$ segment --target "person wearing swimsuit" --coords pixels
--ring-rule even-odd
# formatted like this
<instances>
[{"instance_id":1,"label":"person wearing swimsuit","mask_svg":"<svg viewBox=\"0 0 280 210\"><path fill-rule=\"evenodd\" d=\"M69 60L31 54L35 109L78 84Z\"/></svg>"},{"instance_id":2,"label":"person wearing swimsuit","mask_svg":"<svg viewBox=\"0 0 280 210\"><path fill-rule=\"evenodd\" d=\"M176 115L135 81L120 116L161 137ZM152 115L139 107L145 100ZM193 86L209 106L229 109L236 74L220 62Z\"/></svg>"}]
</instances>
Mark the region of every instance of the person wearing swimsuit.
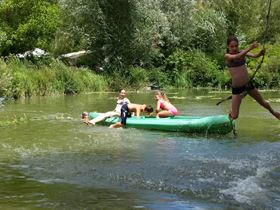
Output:
<instances>
[{"instance_id":1,"label":"person wearing swimsuit","mask_svg":"<svg viewBox=\"0 0 280 210\"><path fill-rule=\"evenodd\" d=\"M119 91L119 95L117 99L117 104L114 110L112 111L107 112L102 114L95 118L91 120L88 119L88 114L87 112L83 112L82 117L84 123L88 125L90 125L88 124L94 125L98 122L102 121L109 117L117 116L121 116L121 107L126 104L128 104L130 103L129 99L125 97L126 92L124 91L126 90L122 89Z\"/></svg>"},{"instance_id":2,"label":"person wearing swimsuit","mask_svg":"<svg viewBox=\"0 0 280 210\"><path fill-rule=\"evenodd\" d=\"M155 99L157 104L156 105L156 117L159 118L167 117L172 116L176 116L177 114L177 110L175 106L171 104L169 100L165 94L166 93L164 93L160 91L156 91L155 94Z\"/></svg>"},{"instance_id":3,"label":"person wearing swimsuit","mask_svg":"<svg viewBox=\"0 0 280 210\"><path fill-rule=\"evenodd\" d=\"M131 117L131 112L132 112L136 113L136 117L139 118L141 113L145 113L149 115L153 112L153 108L149 105L148 107L146 104L135 104L129 103L131 104L124 104L121 108L121 121L114 124L109 127L112 128L117 128L122 127L126 125L127 119L129 117Z\"/></svg>"},{"instance_id":4,"label":"person wearing swimsuit","mask_svg":"<svg viewBox=\"0 0 280 210\"><path fill-rule=\"evenodd\" d=\"M247 49L239 51L238 46L239 48L239 43L237 37L229 37L227 41L227 52L225 55L225 60L226 64L229 69L232 81L232 99L231 110L229 114L231 119L237 119L239 115L239 111L241 102L243 97L246 92L253 98L262 106L265 108L273 115L278 119L280 119L280 113L274 110L267 101L265 101L259 92L257 88L255 88L252 82L249 77L247 70L245 56L256 58L260 57L260 56L265 54L265 50L263 49L256 54L251 53L250 51L258 47L257 42L253 42Z\"/></svg>"}]
</instances>

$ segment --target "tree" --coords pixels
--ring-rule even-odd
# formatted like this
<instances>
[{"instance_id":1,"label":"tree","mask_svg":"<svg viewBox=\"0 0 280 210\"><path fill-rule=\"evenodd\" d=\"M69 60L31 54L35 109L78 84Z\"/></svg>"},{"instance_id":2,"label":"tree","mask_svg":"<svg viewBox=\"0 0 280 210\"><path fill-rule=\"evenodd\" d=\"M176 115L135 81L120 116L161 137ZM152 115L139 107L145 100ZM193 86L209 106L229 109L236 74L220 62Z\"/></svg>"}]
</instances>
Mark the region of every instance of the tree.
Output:
<instances>
[{"instance_id":1,"label":"tree","mask_svg":"<svg viewBox=\"0 0 280 210\"><path fill-rule=\"evenodd\" d=\"M7 55L11 53L18 53L26 51L36 47L42 48L46 50L50 50L50 43L54 36L59 24L59 9L58 5L56 1L40 0L35 0L31 1L27 0L6 0L0 4L0 27L3 31L1 37L6 37L0 41L1 46L0 53L3 55Z\"/></svg>"},{"instance_id":2,"label":"tree","mask_svg":"<svg viewBox=\"0 0 280 210\"><path fill-rule=\"evenodd\" d=\"M65 26L66 31L70 31L74 34L80 34L76 36L80 38L78 45L81 40L86 40L84 47L91 50L93 58L99 64L104 63L117 66L118 68L122 68L130 62L132 58L131 47L130 48L133 38L133 34L134 28L131 16L133 9L133 2L128 0L95 0L91 1L83 0L72 0L63 8L67 18L66 22L72 21L72 25L68 24Z\"/></svg>"}]
</instances>

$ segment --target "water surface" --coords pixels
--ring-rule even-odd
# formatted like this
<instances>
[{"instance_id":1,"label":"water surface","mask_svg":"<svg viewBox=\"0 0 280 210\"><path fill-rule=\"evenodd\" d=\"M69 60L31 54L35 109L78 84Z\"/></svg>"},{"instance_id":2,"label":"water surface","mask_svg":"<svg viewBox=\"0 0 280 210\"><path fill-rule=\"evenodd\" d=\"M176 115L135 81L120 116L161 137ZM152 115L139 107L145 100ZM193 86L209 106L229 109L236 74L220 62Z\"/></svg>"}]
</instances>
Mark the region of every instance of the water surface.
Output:
<instances>
[{"instance_id":1,"label":"water surface","mask_svg":"<svg viewBox=\"0 0 280 210\"><path fill-rule=\"evenodd\" d=\"M280 203L280 151L280 123L265 110L248 97L243 102L239 119L236 124L238 136L235 138L232 133L223 136L200 134L200 135L131 129L110 129L104 126L84 126L80 120L80 113L85 110L103 112L114 109L116 93L95 93L75 96L40 97L9 102L0 107L0 157L0 209L165 209L279 209ZM170 91L166 93L182 115L190 115L203 116L228 113L230 103L226 102L217 107L216 102L229 94L206 90L190 90L188 91ZM133 103L155 104L152 92L131 93L126 94ZM280 110L280 94L276 92L264 92L264 97L270 101L273 107Z\"/></svg>"}]
</instances>

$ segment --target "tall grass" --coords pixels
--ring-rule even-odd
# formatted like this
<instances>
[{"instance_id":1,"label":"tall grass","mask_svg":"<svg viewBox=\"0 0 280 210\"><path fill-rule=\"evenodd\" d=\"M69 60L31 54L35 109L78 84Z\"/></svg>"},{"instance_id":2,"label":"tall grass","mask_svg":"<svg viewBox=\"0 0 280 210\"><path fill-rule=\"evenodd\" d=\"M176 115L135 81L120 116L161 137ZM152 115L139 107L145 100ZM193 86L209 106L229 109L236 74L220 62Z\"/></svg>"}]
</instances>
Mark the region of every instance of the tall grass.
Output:
<instances>
[{"instance_id":1,"label":"tall grass","mask_svg":"<svg viewBox=\"0 0 280 210\"><path fill-rule=\"evenodd\" d=\"M0 60L0 97L13 98L28 97L36 95L44 96L48 95L67 94L96 91L103 91L108 89L108 83L104 76L97 75L90 70L85 68L68 67L59 61L53 60L50 64L39 67L28 62L23 62L13 58L12 58L7 61Z\"/></svg>"}]
</instances>

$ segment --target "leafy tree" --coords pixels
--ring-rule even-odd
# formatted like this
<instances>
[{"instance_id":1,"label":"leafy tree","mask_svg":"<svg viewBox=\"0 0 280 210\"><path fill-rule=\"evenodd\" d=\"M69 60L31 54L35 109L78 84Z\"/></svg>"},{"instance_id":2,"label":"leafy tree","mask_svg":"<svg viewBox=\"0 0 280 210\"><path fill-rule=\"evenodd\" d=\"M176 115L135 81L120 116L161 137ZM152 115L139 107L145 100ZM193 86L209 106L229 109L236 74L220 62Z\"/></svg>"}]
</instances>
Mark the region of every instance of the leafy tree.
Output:
<instances>
[{"instance_id":1,"label":"leafy tree","mask_svg":"<svg viewBox=\"0 0 280 210\"><path fill-rule=\"evenodd\" d=\"M192 14L192 18L193 23L192 34L189 38L189 44L190 48L200 49L202 51L207 53L212 54L216 52L219 52L225 48L226 30L227 25L225 16L220 12L215 11L210 9L206 10L207 9L201 9L196 11Z\"/></svg>"},{"instance_id":2,"label":"leafy tree","mask_svg":"<svg viewBox=\"0 0 280 210\"><path fill-rule=\"evenodd\" d=\"M92 51L93 58L98 63L104 63L110 66L114 66L117 68L122 68L128 64L132 57L131 49L131 45L133 38L133 32L134 28L130 13L133 11L133 2L128 0L95 0L91 1L81 0L71 0L68 5L64 5L63 15L65 13L67 18L66 22L70 22L73 24L66 24L66 31L69 31L73 36L77 38L77 46L83 46Z\"/></svg>"},{"instance_id":3,"label":"leafy tree","mask_svg":"<svg viewBox=\"0 0 280 210\"><path fill-rule=\"evenodd\" d=\"M17 53L29 50L35 47L39 47L48 50L50 49L50 43L54 36L54 34L57 29L59 22L59 9L56 1L38 0L28 1L30 0L5 0L0 5L0 26L3 31L0 37L6 37L0 41L1 45L0 54L7 55L11 53Z\"/></svg>"},{"instance_id":4,"label":"leafy tree","mask_svg":"<svg viewBox=\"0 0 280 210\"><path fill-rule=\"evenodd\" d=\"M227 35L238 35L241 41L251 42L252 40L256 40L263 41L263 34L266 22L266 16L268 12L269 0L241 0L237 1L233 0L209 0L208 5L207 3L208 8L213 8L218 11L222 11L225 15L227 20ZM270 26L273 25L274 31L277 27L279 29L278 23L276 27L275 17L279 15L279 1L272 1L272 4L270 20ZM280 31L278 30L278 34Z\"/></svg>"}]
</instances>

